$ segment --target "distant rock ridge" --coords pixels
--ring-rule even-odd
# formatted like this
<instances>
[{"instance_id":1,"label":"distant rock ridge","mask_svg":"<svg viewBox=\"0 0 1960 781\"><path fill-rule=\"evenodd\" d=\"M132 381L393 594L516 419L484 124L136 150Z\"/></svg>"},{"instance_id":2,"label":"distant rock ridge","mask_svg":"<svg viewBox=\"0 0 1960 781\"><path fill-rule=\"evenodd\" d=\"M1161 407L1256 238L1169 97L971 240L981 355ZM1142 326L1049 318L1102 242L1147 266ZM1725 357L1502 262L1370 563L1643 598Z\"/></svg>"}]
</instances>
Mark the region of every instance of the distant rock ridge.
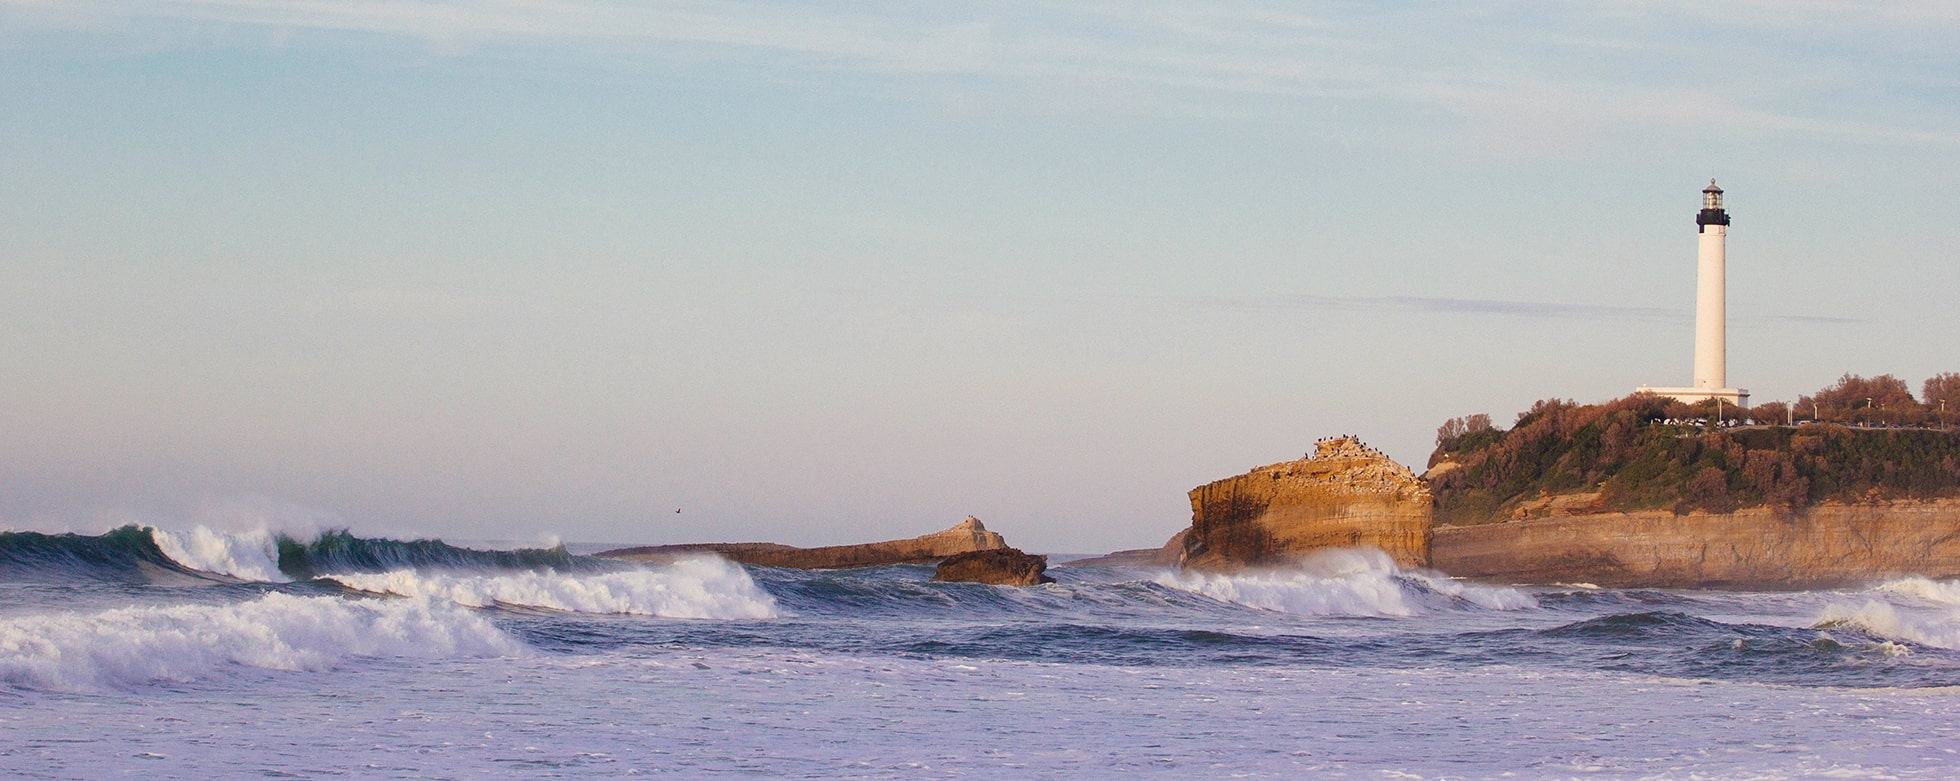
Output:
<instances>
[{"instance_id":1,"label":"distant rock ridge","mask_svg":"<svg viewBox=\"0 0 1960 781\"><path fill-rule=\"evenodd\" d=\"M1184 534L1181 567L1214 571L1292 564L1308 552L1325 548L1372 547L1385 551L1400 567L1428 566L1432 503L1426 484L1409 469L1350 435L1318 440L1314 452L1303 459L1257 467L1242 475L1213 482L1189 491L1193 523Z\"/></svg>"},{"instance_id":2,"label":"distant rock ridge","mask_svg":"<svg viewBox=\"0 0 1960 781\"><path fill-rule=\"evenodd\" d=\"M692 554L713 554L740 563L794 569L841 569L912 563L933 563L964 552L1008 548L1004 538L997 533L987 530L979 519L969 516L964 520L947 529L913 538L860 544L804 548L772 543L706 543L633 547L599 552L596 557L633 561L666 561Z\"/></svg>"},{"instance_id":3,"label":"distant rock ridge","mask_svg":"<svg viewBox=\"0 0 1960 781\"><path fill-rule=\"evenodd\" d=\"M1101 556L1075 560L1056 565L1065 568L1083 568L1128 566L1151 567L1178 567L1184 557L1184 541L1189 530L1181 530L1160 547L1117 551Z\"/></svg>"}]
</instances>

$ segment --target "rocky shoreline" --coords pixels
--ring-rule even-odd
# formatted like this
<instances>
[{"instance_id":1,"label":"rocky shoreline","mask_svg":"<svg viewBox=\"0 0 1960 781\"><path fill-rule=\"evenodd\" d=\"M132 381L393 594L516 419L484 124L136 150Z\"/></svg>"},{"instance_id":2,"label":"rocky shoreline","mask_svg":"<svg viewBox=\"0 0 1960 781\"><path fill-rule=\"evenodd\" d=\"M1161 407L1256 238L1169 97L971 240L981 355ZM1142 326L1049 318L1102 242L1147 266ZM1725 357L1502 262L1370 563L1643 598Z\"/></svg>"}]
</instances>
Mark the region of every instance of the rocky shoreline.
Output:
<instances>
[{"instance_id":1,"label":"rocky shoreline","mask_svg":"<svg viewBox=\"0 0 1960 781\"><path fill-rule=\"evenodd\" d=\"M1960 499L1869 501L1797 508L1753 507L1726 512L1600 511L1594 494L1577 493L1543 496L1529 504L1530 512L1475 525L1436 525L1432 499L1422 478L1351 436L1322 440L1309 458L1262 467L1191 490L1194 523L1157 554L1132 551L1070 565L1154 565L1213 571L1285 565L1316 549L1351 547L1380 548L1402 567L1429 567L1457 577L1513 584L1584 583L1607 587L1790 589L1842 586L1892 576L1960 577Z\"/></svg>"},{"instance_id":2,"label":"rocky shoreline","mask_svg":"<svg viewBox=\"0 0 1960 781\"><path fill-rule=\"evenodd\" d=\"M1519 583L1584 583L1605 587L1788 589L1840 587L1893 576L1960 577L1960 499L1823 505L1795 510L1757 506L1723 514L1658 511L1577 514L1465 526L1436 526L1431 549L1432 567L1458 577Z\"/></svg>"}]
</instances>

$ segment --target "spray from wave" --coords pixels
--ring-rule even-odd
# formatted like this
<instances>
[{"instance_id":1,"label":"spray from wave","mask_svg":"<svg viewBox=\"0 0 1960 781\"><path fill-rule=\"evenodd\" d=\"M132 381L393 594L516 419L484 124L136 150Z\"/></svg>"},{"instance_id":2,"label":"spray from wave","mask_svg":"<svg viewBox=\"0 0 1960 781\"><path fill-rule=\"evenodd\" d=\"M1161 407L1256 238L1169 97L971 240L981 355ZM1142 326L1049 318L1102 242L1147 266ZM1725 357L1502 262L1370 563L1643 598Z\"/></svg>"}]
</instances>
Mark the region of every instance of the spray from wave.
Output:
<instances>
[{"instance_id":1,"label":"spray from wave","mask_svg":"<svg viewBox=\"0 0 1960 781\"><path fill-rule=\"evenodd\" d=\"M1914 577L1890 581L1877 586L1875 590L1914 598L1939 605L1960 608L1960 581L1938 581L1922 577Z\"/></svg>"},{"instance_id":2,"label":"spray from wave","mask_svg":"<svg viewBox=\"0 0 1960 781\"><path fill-rule=\"evenodd\" d=\"M331 575L327 578L364 592L449 601L467 607L516 606L585 613L642 615L669 618L712 619L765 619L779 616L775 599L755 583L742 568L716 557L677 560L656 570L632 570L604 573L569 574L552 571L533 571L491 575L396 570L383 573L352 573Z\"/></svg>"},{"instance_id":3,"label":"spray from wave","mask_svg":"<svg viewBox=\"0 0 1960 781\"><path fill-rule=\"evenodd\" d=\"M1306 557L1298 569L1249 571L1231 575L1192 573L1164 573L1155 578L1158 584L1249 607L1307 616L1370 616L1405 617L1468 605L1487 609L1508 610L1536 607L1536 600L1520 590L1463 583L1436 575L1401 571L1383 552L1373 549L1325 550Z\"/></svg>"},{"instance_id":4,"label":"spray from wave","mask_svg":"<svg viewBox=\"0 0 1960 781\"><path fill-rule=\"evenodd\" d=\"M1818 628L1853 627L1877 636L1951 650L1960 650L1960 583L1936 581L1925 578L1904 578L1879 585L1873 589L1884 597L1908 597L1906 604L1869 598L1861 604L1834 604L1827 607L1816 624Z\"/></svg>"},{"instance_id":5,"label":"spray from wave","mask_svg":"<svg viewBox=\"0 0 1960 781\"><path fill-rule=\"evenodd\" d=\"M271 593L250 601L232 604L126 608L83 614L31 615L0 620L0 680L17 687L64 691L90 691L162 681L190 681L218 675L231 666L288 671L327 671L354 657L446 658L515 656L524 652L523 646L482 617L448 603L417 600L356 600Z\"/></svg>"},{"instance_id":6,"label":"spray from wave","mask_svg":"<svg viewBox=\"0 0 1960 781\"><path fill-rule=\"evenodd\" d=\"M156 546L173 561L189 569L228 576L239 580L261 582L290 582L290 578L279 570L277 546L274 536L265 530L229 533L216 531L199 525L187 531L149 530Z\"/></svg>"}]
</instances>

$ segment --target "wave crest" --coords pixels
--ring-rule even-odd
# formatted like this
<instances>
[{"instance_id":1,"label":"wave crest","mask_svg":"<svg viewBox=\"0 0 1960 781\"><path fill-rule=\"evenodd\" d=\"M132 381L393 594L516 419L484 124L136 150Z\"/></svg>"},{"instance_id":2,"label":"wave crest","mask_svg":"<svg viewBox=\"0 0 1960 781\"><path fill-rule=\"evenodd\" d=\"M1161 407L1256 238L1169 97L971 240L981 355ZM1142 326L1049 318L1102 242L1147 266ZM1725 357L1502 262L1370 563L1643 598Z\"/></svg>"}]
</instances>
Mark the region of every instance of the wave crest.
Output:
<instances>
[{"instance_id":1,"label":"wave crest","mask_svg":"<svg viewBox=\"0 0 1960 781\"><path fill-rule=\"evenodd\" d=\"M1947 611L1940 613L1904 610L1891 604L1868 599L1863 605L1838 604L1827 607L1815 626L1824 629L1845 626L1856 628L1875 636L1947 649L1960 650L1960 611Z\"/></svg>"},{"instance_id":2,"label":"wave crest","mask_svg":"<svg viewBox=\"0 0 1960 781\"><path fill-rule=\"evenodd\" d=\"M1496 610L1528 609L1537 605L1535 598L1519 590L1462 583L1437 574L1401 571L1384 552L1366 548L1319 551L1306 557L1297 570L1251 570L1229 576L1187 572L1161 574L1154 580L1162 585L1245 606L1307 616L1373 616L1406 617L1465 604Z\"/></svg>"},{"instance_id":3,"label":"wave crest","mask_svg":"<svg viewBox=\"0 0 1960 781\"><path fill-rule=\"evenodd\" d=\"M185 531L150 530L152 538L162 552L178 564L193 570L223 575L246 581L265 582L289 582L290 578L279 570L276 542L272 534L262 530L234 533L218 532L202 525Z\"/></svg>"},{"instance_id":4,"label":"wave crest","mask_svg":"<svg viewBox=\"0 0 1960 781\"><path fill-rule=\"evenodd\" d=\"M719 619L758 619L778 617L776 600L756 584L742 568L718 558L704 557L679 560L655 570L639 569L604 573L572 574L548 571L485 575L397 570L381 573L349 573L332 575L327 578L364 592L449 601L467 607L517 606L586 613L643 615L670 618Z\"/></svg>"},{"instance_id":5,"label":"wave crest","mask_svg":"<svg viewBox=\"0 0 1960 781\"><path fill-rule=\"evenodd\" d=\"M1938 581L1923 577L1910 577L1887 582L1875 587L1878 591L1907 596L1942 605L1960 608L1960 581Z\"/></svg>"},{"instance_id":6,"label":"wave crest","mask_svg":"<svg viewBox=\"0 0 1960 781\"><path fill-rule=\"evenodd\" d=\"M123 608L83 614L35 615L0 619L0 680L18 687L66 691L86 691L164 681L186 681L209 677L230 666L292 671L326 671L353 657L397 657L428 658L513 656L523 654L524 646L480 616L445 603L408 600L355 600L270 593L253 600L234 604Z\"/></svg>"}]
</instances>

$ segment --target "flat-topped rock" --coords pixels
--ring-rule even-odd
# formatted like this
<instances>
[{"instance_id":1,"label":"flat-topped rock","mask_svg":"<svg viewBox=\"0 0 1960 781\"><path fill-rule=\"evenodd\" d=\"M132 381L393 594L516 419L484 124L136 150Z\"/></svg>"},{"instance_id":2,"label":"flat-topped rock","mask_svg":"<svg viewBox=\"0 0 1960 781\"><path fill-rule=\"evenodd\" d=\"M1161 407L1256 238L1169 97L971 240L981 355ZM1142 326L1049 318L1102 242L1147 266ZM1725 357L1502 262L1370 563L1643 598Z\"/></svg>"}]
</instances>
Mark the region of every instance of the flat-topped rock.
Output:
<instances>
[{"instance_id":1,"label":"flat-topped rock","mask_svg":"<svg viewBox=\"0 0 1960 781\"><path fill-rule=\"evenodd\" d=\"M772 543L708 543L631 547L599 552L596 557L633 561L667 561L688 555L713 554L739 563L794 569L841 569L939 561L960 553L1006 548L1005 540L997 533L987 530L979 519L970 516L951 528L913 538L860 544L803 548Z\"/></svg>"}]
</instances>

